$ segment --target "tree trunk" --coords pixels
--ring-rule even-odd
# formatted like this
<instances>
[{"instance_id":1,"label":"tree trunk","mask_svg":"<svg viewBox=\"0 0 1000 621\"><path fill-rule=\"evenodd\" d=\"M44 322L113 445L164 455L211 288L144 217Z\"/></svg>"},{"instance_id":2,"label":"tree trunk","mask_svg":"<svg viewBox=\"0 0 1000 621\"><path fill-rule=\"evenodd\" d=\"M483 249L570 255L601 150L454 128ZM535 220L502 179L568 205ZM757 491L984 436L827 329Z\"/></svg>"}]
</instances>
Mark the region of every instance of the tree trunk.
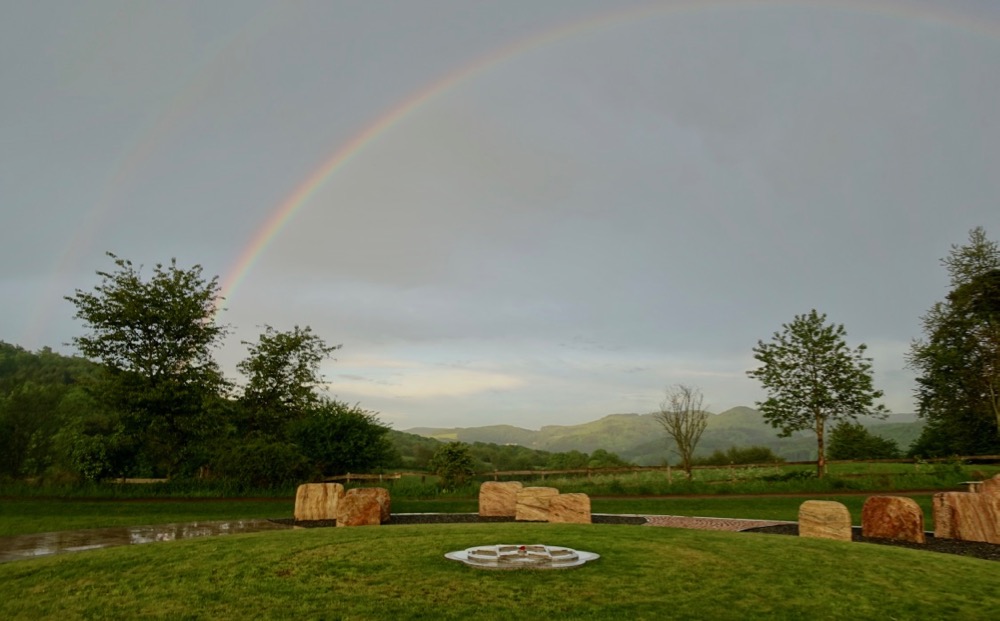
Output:
<instances>
[{"instance_id":1,"label":"tree trunk","mask_svg":"<svg viewBox=\"0 0 1000 621\"><path fill-rule=\"evenodd\" d=\"M817 477L821 479L824 478L826 466L825 453L825 440L824 435L825 421L821 414L816 414L815 418L816 422L817 447L818 451L817 458Z\"/></svg>"}]
</instances>

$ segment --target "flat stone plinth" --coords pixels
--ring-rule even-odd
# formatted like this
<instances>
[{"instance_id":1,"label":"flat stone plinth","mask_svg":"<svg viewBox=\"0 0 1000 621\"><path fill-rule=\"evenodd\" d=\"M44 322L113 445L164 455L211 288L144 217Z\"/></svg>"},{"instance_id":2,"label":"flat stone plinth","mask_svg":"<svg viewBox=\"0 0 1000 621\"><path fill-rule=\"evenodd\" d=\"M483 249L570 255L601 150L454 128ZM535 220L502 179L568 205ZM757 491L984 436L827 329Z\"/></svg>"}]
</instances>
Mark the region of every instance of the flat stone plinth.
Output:
<instances>
[{"instance_id":1,"label":"flat stone plinth","mask_svg":"<svg viewBox=\"0 0 1000 621\"><path fill-rule=\"evenodd\" d=\"M445 554L446 558L460 561L474 567L488 569L555 569L576 567L599 558L599 554L557 546L533 544L531 545L498 545L480 546Z\"/></svg>"}]
</instances>

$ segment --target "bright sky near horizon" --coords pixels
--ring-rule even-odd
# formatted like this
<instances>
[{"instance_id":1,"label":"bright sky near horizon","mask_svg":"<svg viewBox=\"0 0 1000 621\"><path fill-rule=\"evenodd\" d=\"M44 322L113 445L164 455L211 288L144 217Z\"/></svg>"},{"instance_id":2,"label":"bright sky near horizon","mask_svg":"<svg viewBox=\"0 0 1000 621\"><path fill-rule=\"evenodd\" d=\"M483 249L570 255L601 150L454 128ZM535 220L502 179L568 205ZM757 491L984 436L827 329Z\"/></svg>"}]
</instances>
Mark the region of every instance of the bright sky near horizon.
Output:
<instances>
[{"instance_id":1,"label":"bright sky near horizon","mask_svg":"<svg viewBox=\"0 0 1000 621\"><path fill-rule=\"evenodd\" d=\"M938 261L976 225L1000 240L1000 4L991 0L618 2L587 0L164 1L4 2L0 31L0 301L0 339L34 350L47 345L70 354L69 339L83 331L64 296L99 283L95 272L113 267L106 250L148 267L173 258L220 276L227 299L220 319L235 328L218 356L229 376L264 323L281 330L304 324L341 349L324 371L337 398L370 408L395 427L576 424L614 413L654 411L671 383L698 385L711 411L752 404L765 395L744 373L755 365L751 347L812 307L846 326L850 345L867 342L886 404L895 412L912 412L913 377L903 358L927 308L946 294L947 278Z\"/></svg>"}]
</instances>

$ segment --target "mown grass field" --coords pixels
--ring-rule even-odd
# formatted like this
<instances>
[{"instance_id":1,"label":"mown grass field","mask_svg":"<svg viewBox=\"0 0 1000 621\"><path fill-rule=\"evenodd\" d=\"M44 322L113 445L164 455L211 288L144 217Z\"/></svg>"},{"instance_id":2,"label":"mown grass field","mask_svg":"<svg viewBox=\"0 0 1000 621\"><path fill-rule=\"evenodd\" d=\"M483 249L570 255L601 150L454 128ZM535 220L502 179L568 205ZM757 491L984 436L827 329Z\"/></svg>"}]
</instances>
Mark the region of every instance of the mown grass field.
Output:
<instances>
[{"instance_id":1,"label":"mown grass field","mask_svg":"<svg viewBox=\"0 0 1000 621\"><path fill-rule=\"evenodd\" d=\"M763 535L610 525L473 524L294 530L117 548L0 564L0 619L110 619L133 618L196 619L774 619L993 619L1000 604L1000 573L993 562L888 547ZM546 543L597 552L602 558L581 568L546 572L476 570L442 557L448 551L495 543Z\"/></svg>"}]
</instances>

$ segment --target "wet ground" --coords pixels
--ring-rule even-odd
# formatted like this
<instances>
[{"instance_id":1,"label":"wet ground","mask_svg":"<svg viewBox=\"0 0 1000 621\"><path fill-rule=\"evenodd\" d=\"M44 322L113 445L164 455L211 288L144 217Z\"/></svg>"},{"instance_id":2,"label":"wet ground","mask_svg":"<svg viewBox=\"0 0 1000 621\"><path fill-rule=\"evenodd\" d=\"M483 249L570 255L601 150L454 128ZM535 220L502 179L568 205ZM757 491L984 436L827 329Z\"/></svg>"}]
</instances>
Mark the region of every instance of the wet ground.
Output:
<instances>
[{"instance_id":1,"label":"wet ground","mask_svg":"<svg viewBox=\"0 0 1000 621\"><path fill-rule=\"evenodd\" d=\"M202 537L287 529L291 527L268 520L234 520L230 521L211 521L131 527L118 527L44 533L0 537L0 562L7 562L29 558L119 546L179 540Z\"/></svg>"}]
</instances>

